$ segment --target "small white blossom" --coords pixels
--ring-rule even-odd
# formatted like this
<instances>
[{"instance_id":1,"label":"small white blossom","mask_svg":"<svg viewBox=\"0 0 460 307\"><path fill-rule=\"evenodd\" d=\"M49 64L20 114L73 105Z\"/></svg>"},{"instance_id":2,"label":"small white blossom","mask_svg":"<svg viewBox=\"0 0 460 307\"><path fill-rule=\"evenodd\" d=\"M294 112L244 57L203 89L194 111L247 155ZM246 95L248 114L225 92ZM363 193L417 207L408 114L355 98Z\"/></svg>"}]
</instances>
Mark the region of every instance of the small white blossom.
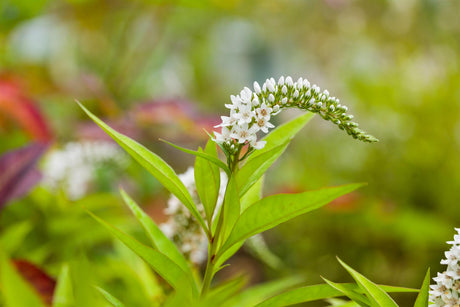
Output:
<instances>
[{"instance_id":1,"label":"small white blossom","mask_svg":"<svg viewBox=\"0 0 460 307\"><path fill-rule=\"evenodd\" d=\"M274 95L272 94L270 94L268 98L268 100L270 103L274 103L275 99Z\"/></svg>"}]
</instances>

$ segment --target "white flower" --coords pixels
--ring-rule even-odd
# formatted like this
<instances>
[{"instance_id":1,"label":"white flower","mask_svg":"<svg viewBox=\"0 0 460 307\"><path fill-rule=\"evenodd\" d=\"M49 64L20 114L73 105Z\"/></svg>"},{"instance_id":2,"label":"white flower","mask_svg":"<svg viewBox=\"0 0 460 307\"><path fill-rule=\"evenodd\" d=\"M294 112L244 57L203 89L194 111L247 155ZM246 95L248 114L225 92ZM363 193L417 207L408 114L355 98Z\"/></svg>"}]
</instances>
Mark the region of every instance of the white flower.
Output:
<instances>
[{"instance_id":1,"label":"white flower","mask_svg":"<svg viewBox=\"0 0 460 307\"><path fill-rule=\"evenodd\" d=\"M275 99L274 95L272 94L270 94L268 98L268 100L270 103L274 103Z\"/></svg>"},{"instance_id":2,"label":"white flower","mask_svg":"<svg viewBox=\"0 0 460 307\"><path fill-rule=\"evenodd\" d=\"M270 116L273 110L271 107L267 106L267 105L265 102L261 104L260 108L256 109L256 113L258 117L262 117L267 119L268 121L270 118Z\"/></svg>"},{"instance_id":3,"label":"white flower","mask_svg":"<svg viewBox=\"0 0 460 307\"><path fill-rule=\"evenodd\" d=\"M234 118L238 120L238 125L242 125L246 123L246 124L250 123L255 115L255 113L252 109L252 105L250 104L241 104L238 109L238 113L236 113L234 114Z\"/></svg>"},{"instance_id":4,"label":"white flower","mask_svg":"<svg viewBox=\"0 0 460 307\"><path fill-rule=\"evenodd\" d=\"M256 136L255 134L258 130L257 125L254 125L249 128L248 124L244 124L242 125L238 125L234 127L232 131L230 136L238 141L238 143L243 144L247 142L251 143L255 141L256 140Z\"/></svg>"},{"instance_id":5,"label":"white flower","mask_svg":"<svg viewBox=\"0 0 460 307\"><path fill-rule=\"evenodd\" d=\"M256 122L256 123L260 130L264 132L264 133L268 133L268 128L272 128L275 126L269 122L268 121L266 118L267 117L259 117Z\"/></svg>"},{"instance_id":6,"label":"white flower","mask_svg":"<svg viewBox=\"0 0 460 307\"><path fill-rule=\"evenodd\" d=\"M221 133L218 133L214 131L215 137L213 140L217 143L222 143L231 140L231 132L229 128L224 126L223 126L221 130Z\"/></svg>"}]
</instances>

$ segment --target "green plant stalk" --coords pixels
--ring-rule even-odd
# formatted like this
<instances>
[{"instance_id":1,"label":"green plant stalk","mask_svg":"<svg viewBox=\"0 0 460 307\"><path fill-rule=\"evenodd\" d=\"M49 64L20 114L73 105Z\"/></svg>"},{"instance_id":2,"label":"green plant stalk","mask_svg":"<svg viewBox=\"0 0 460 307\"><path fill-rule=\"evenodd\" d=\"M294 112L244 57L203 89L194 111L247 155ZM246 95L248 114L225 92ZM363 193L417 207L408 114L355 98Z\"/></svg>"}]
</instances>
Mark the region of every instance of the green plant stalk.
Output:
<instances>
[{"instance_id":1,"label":"green plant stalk","mask_svg":"<svg viewBox=\"0 0 460 307\"><path fill-rule=\"evenodd\" d=\"M211 239L209 242L209 250L207 264L201 292L201 297L204 297L209 290L211 283L215 273L215 266L217 262L219 253L218 249L223 220L225 200L221 207L217 227L214 235L211 234ZM234 155L227 161L230 171L230 176L234 176L239 168L239 162L241 161L239 158L243 146L241 144L238 149ZM230 178L229 178L226 189L226 191L230 182Z\"/></svg>"}]
</instances>

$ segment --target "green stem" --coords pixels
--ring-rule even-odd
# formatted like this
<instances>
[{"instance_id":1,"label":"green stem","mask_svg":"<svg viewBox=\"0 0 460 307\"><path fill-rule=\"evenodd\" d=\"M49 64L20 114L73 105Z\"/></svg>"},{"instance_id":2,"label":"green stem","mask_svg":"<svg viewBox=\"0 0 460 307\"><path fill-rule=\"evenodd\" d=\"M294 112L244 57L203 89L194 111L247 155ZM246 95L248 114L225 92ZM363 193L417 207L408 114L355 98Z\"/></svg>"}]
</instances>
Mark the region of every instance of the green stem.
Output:
<instances>
[{"instance_id":1,"label":"green stem","mask_svg":"<svg viewBox=\"0 0 460 307\"><path fill-rule=\"evenodd\" d=\"M201 297L204 297L210 289L211 282L214 276L215 272L215 266L217 262L218 258L217 258L219 243L223 221L224 221L224 214L225 198L220 210L219 219L218 219L215 233L213 236L211 230L211 238L209 241L209 250L208 257L205 274L202 286L201 293ZM227 159L227 162L230 169L230 176L234 176L237 171L239 163L239 157L242 147L240 145L237 151L233 156L232 159ZM229 178L225 192L226 191L230 182L230 178Z\"/></svg>"}]
</instances>

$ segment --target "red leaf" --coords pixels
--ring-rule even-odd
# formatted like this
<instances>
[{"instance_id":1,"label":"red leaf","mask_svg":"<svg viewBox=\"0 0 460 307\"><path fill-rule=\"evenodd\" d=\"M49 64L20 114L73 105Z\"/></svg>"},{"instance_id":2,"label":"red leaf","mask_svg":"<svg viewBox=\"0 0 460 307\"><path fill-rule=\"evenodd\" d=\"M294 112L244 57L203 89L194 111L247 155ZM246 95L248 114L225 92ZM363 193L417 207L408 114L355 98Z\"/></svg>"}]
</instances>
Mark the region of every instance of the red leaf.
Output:
<instances>
[{"instance_id":1,"label":"red leaf","mask_svg":"<svg viewBox=\"0 0 460 307\"><path fill-rule=\"evenodd\" d=\"M22 93L18 85L15 83L7 79L0 76L0 109L0 113L6 114L21 125L24 130L34 139L38 141L49 141L52 136L49 128L45 120L35 102Z\"/></svg>"},{"instance_id":2,"label":"red leaf","mask_svg":"<svg viewBox=\"0 0 460 307\"><path fill-rule=\"evenodd\" d=\"M40 173L35 168L36 163L47 147L48 145L36 143L23 148L8 152L0 156L0 210L9 200L23 196L41 179Z\"/></svg>"}]
</instances>

